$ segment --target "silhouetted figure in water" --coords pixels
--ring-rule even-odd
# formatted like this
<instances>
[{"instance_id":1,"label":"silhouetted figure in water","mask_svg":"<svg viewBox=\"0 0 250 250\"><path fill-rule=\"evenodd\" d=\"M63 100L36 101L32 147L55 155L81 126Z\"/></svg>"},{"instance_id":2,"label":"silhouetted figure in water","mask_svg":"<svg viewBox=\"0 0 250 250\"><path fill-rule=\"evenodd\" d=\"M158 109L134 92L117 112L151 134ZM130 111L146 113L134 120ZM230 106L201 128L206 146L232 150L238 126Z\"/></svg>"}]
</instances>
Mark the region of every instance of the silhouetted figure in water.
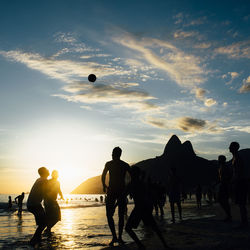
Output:
<instances>
[{"instance_id":1,"label":"silhouetted figure in water","mask_svg":"<svg viewBox=\"0 0 250 250\"><path fill-rule=\"evenodd\" d=\"M243 161L240 157L238 151L240 146L238 142L232 142L229 147L229 151L232 153L233 157L232 161L233 173L233 188L235 195L235 202L238 206L239 204L241 219L241 227L247 227L248 225L247 211L246 207L247 197L247 191L248 187L246 171Z\"/></svg>"},{"instance_id":2,"label":"silhouetted figure in water","mask_svg":"<svg viewBox=\"0 0 250 250\"><path fill-rule=\"evenodd\" d=\"M218 200L221 206L225 212L226 214L226 218L223 220L226 222L230 222L232 221L231 210L229 202L230 185L232 176L232 174L229 167L225 165L226 159L227 158L223 155L220 155L218 158L219 168L218 172L220 184L219 187L218 196Z\"/></svg>"},{"instance_id":3,"label":"silhouetted figure in water","mask_svg":"<svg viewBox=\"0 0 250 250\"><path fill-rule=\"evenodd\" d=\"M13 206L12 201L12 200L11 196L8 196L8 210L11 210L12 206Z\"/></svg>"},{"instance_id":4,"label":"silhouetted figure in water","mask_svg":"<svg viewBox=\"0 0 250 250\"><path fill-rule=\"evenodd\" d=\"M125 183L125 178L126 172L130 172L130 166L125 162L120 159L122 151L119 147L114 147L112 154L112 160L106 163L103 171L102 176L103 191L106 192L107 190L106 207L106 213L109 226L113 237L110 243L111 247L115 242L121 243L119 244L124 244L124 241L122 239L122 235L124 224L124 218L126 203L126 196L127 198ZM118 221L119 227L119 234L117 239L113 217L115 211L116 201L117 203L118 209L119 223ZM106 185L105 182L107 172L109 172L109 186Z\"/></svg>"},{"instance_id":5,"label":"silhouetted figure in water","mask_svg":"<svg viewBox=\"0 0 250 250\"><path fill-rule=\"evenodd\" d=\"M160 183L158 185L157 203L160 210L160 214L162 218L164 215L164 211L163 209L166 202L166 190L164 186Z\"/></svg>"},{"instance_id":6,"label":"silhouetted figure in water","mask_svg":"<svg viewBox=\"0 0 250 250\"><path fill-rule=\"evenodd\" d=\"M18 206L18 215L21 216L22 214L22 210L23 200L25 195L23 191L22 194L16 197L15 198L15 202Z\"/></svg>"},{"instance_id":7,"label":"silhouetted figure in water","mask_svg":"<svg viewBox=\"0 0 250 250\"><path fill-rule=\"evenodd\" d=\"M47 168L43 167L42 167L38 169L38 172L40 176L41 177L37 179L32 187L28 197L27 203L27 207L28 211L32 213L35 217L36 223L38 226L30 242L32 246L33 245L36 245L41 239L41 234L45 228L47 224L46 221L46 215L44 209L41 204L42 200L45 198L45 194L47 190L47 184L48 182L47 177L49 176L49 172Z\"/></svg>"},{"instance_id":8,"label":"silhouetted figure in water","mask_svg":"<svg viewBox=\"0 0 250 250\"><path fill-rule=\"evenodd\" d=\"M51 176L52 178L48 180L47 187L47 189L44 201L45 209L47 220L47 224L46 233L51 233L51 229L57 222L61 220L61 212L57 200L58 194L62 200L64 198L61 190L59 181L57 180L59 176L57 170L53 170Z\"/></svg>"},{"instance_id":9,"label":"silhouetted figure in water","mask_svg":"<svg viewBox=\"0 0 250 250\"><path fill-rule=\"evenodd\" d=\"M182 220L182 216L181 197L181 182L178 176L177 175L175 166L170 169L169 179L169 183L168 181L169 187L169 199L171 211L172 217L172 222L175 223L175 202L177 205L179 215L179 219Z\"/></svg>"},{"instance_id":10,"label":"silhouetted figure in water","mask_svg":"<svg viewBox=\"0 0 250 250\"><path fill-rule=\"evenodd\" d=\"M169 248L166 243L154 219L152 215L153 208L153 204L152 200L144 183L140 178L140 172L141 174L140 168L134 166L131 171L131 182L128 189L130 194L134 201L134 207L128 219L125 229L130 236L136 243L141 250L145 248L133 230L135 228L137 228L141 220L144 222L144 225L149 226L156 232L163 244L166 249Z\"/></svg>"},{"instance_id":11,"label":"silhouetted figure in water","mask_svg":"<svg viewBox=\"0 0 250 250\"><path fill-rule=\"evenodd\" d=\"M199 208L200 210L201 206L202 193L202 189L200 184L198 184L195 191L196 198L197 208Z\"/></svg>"},{"instance_id":12,"label":"silhouetted figure in water","mask_svg":"<svg viewBox=\"0 0 250 250\"><path fill-rule=\"evenodd\" d=\"M100 202L103 203L103 196L100 196Z\"/></svg>"}]
</instances>

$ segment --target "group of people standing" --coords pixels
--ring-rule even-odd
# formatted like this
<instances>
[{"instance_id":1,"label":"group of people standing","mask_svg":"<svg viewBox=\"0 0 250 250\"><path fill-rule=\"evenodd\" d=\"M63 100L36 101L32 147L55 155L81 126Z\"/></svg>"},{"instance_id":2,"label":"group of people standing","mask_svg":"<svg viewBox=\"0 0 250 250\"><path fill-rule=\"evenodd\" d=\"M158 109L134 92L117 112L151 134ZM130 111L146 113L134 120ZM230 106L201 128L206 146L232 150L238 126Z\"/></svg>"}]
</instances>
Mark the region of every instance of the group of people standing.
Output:
<instances>
[{"instance_id":1,"label":"group of people standing","mask_svg":"<svg viewBox=\"0 0 250 250\"><path fill-rule=\"evenodd\" d=\"M157 196L153 191L153 185L149 181L145 181L145 173L137 166L130 167L129 164L120 159L122 151L119 147L115 147L112 152L112 160L106 163L102 173L101 179L104 193L106 193L106 214L109 227L112 234L112 241L108 244L112 247L115 243L120 244L125 244L122 237L124 226L124 216L126 212L127 202L127 194L134 200L134 206L125 226L125 229L129 236L133 239L140 249L144 249L144 247L133 229L137 228L140 222L143 221L145 225L150 226L157 234L165 248L169 248L152 214L154 209L158 205L163 216L163 208L166 198L166 190L158 185L158 192ZM63 197L58 180L58 172L54 170L48 181L49 171L44 167L37 169L40 176L35 182L30 192L27 202L28 211L34 214L36 222L38 226L31 240L31 244L35 244L40 240L42 231L47 227L46 231L50 232L51 228L61 219L61 215L59 206L57 200L58 193L63 200ZM219 179L220 183L218 195L218 200L226 214L225 222L232 221L231 211L229 201L231 187L232 185L235 196L235 203L239 205L241 217L241 226L245 228L248 224L246 206L248 185L246 177L246 170L238 152L240 145L236 142L231 142L229 149L233 156L231 169L226 163L226 157L222 155L218 156L219 168ZM176 173L176 168L171 166L167 186L173 224L175 221L174 205L177 204L180 220L182 220L181 195L181 182ZM118 236L117 236L113 217L115 212L116 207L118 207ZM196 192L199 196L199 201L196 205L201 206L201 186L198 186ZM130 175L130 181L128 186L126 182L126 175ZM106 184L106 176L109 172L109 185ZM44 199L44 209L41 203Z\"/></svg>"},{"instance_id":2,"label":"group of people standing","mask_svg":"<svg viewBox=\"0 0 250 250\"><path fill-rule=\"evenodd\" d=\"M231 209L229 201L230 196L239 207L240 211L241 221L240 227L244 228L248 226L247 209L246 209L248 190L248 179L247 170L242 159L239 154L239 150L240 146L238 142L232 142L229 147L229 150L233 155L231 167L226 165L226 158L223 154L218 157L219 167L219 179L220 183L218 195L218 200L226 215L225 222L231 222L232 220Z\"/></svg>"},{"instance_id":3,"label":"group of people standing","mask_svg":"<svg viewBox=\"0 0 250 250\"><path fill-rule=\"evenodd\" d=\"M53 170L51 175L51 179L48 180L49 175L49 171L46 167L42 167L38 169L38 174L41 176L35 182L32 187L27 200L27 207L28 211L34 215L36 222L37 226L38 226L31 240L30 241L31 245L36 245L40 241L42 232L46 227L46 233L50 233L52 228L57 222L61 220L61 213L60 208L57 202L57 197L59 193L61 199L64 199L61 191L60 184L58 180L58 171ZM44 208L41 204L44 199Z\"/></svg>"}]
</instances>

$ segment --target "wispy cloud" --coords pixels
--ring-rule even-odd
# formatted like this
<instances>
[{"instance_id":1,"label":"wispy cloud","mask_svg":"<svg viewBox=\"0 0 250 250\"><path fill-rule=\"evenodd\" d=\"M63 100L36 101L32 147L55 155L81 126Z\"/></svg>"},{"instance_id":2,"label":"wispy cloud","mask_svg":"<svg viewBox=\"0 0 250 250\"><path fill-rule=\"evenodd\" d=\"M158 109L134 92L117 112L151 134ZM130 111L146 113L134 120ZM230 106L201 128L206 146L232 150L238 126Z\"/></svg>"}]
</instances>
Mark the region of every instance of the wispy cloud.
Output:
<instances>
[{"instance_id":1,"label":"wispy cloud","mask_svg":"<svg viewBox=\"0 0 250 250\"><path fill-rule=\"evenodd\" d=\"M180 130L184 131L186 133L198 134L202 133L207 134L217 134L222 132L223 131L215 122L211 122L201 119L194 118L190 117L181 117L173 119L161 118L162 117L146 116L144 122L145 123L160 129L165 129L170 130L168 129Z\"/></svg>"},{"instance_id":2,"label":"wispy cloud","mask_svg":"<svg viewBox=\"0 0 250 250\"><path fill-rule=\"evenodd\" d=\"M200 58L191 54L187 54L176 47L172 44L168 42L157 39L147 38L143 38L139 40L134 37L128 33L124 32L122 35L114 37L113 40L118 43L130 49L138 52L147 63L151 66L159 70L163 70L167 73L169 77L179 85L183 87L192 87L197 85L206 81L206 71L203 66ZM159 49L161 53L159 54L156 53L155 49Z\"/></svg>"},{"instance_id":3,"label":"wispy cloud","mask_svg":"<svg viewBox=\"0 0 250 250\"><path fill-rule=\"evenodd\" d=\"M193 37L198 36L198 32L192 31L185 31L179 30L174 33L174 38L180 38L178 39Z\"/></svg>"},{"instance_id":4,"label":"wispy cloud","mask_svg":"<svg viewBox=\"0 0 250 250\"><path fill-rule=\"evenodd\" d=\"M207 49L211 47L211 43L207 42L208 43L202 42L204 43L198 43L193 46L194 48L201 49Z\"/></svg>"},{"instance_id":5,"label":"wispy cloud","mask_svg":"<svg viewBox=\"0 0 250 250\"><path fill-rule=\"evenodd\" d=\"M46 58L37 53L31 53L23 52L18 50L16 51L0 51L0 55L1 55L11 60L25 64L29 68L40 71L42 73L52 78L59 79L66 82L71 82L80 78L86 78L90 72L93 72L100 77L112 75L126 75L131 72L125 70L118 67L107 64L102 64L95 62L85 62L69 60L61 60L53 58Z\"/></svg>"},{"instance_id":6,"label":"wispy cloud","mask_svg":"<svg viewBox=\"0 0 250 250\"><path fill-rule=\"evenodd\" d=\"M248 41L243 41L231 44L231 45L220 47L216 49L215 48L215 53L218 54L222 54L226 55L230 58L236 58L234 59L245 58L250 58L250 40L246 40Z\"/></svg>"},{"instance_id":7,"label":"wispy cloud","mask_svg":"<svg viewBox=\"0 0 250 250\"><path fill-rule=\"evenodd\" d=\"M250 92L250 76L248 76L248 78L243 80L243 84L239 90L240 93L245 93Z\"/></svg>"},{"instance_id":8,"label":"wispy cloud","mask_svg":"<svg viewBox=\"0 0 250 250\"><path fill-rule=\"evenodd\" d=\"M89 104L107 103L112 105L114 107L128 108L140 112L157 112L160 108L154 104L149 102L150 100L157 99L146 92L133 90L131 90L126 88L122 88L115 86L100 84L79 83L81 82L64 86L63 90L68 93L64 94L56 94L52 96L54 96L62 98L68 101Z\"/></svg>"}]
</instances>

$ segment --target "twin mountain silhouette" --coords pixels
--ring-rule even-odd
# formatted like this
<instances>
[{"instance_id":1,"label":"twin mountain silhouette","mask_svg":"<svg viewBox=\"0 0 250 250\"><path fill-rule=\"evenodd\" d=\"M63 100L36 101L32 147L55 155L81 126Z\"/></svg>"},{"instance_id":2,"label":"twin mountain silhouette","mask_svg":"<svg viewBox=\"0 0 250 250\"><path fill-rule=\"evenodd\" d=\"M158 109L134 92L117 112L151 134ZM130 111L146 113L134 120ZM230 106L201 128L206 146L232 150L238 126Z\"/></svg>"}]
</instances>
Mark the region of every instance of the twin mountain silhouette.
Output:
<instances>
[{"instance_id":1,"label":"twin mountain silhouette","mask_svg":"<svg viewBox=\"0 0 250 250\"><path fill-rule=\"evenodd\" d=\"M141 161L133 165L141 168L145 172L147 177L150 177L152 181L159 182L166 184L168 179L169 169L174 166L177 170L177 173L182 182L183 187L189 190L195 188L199 184L207 186L213 184L217 181L218 171L218 160L208 160L204 158L197 156L194 151L192 145L190 141L186 141L182 144L180 140L175 134L170 139L166 145L162 155L154 158L149 159ZM74 194L99 194L103 193L101 181L101 176L98 176L90 178L81 184L70 193ZM241 156L247 164L249 175L250 178L250 149L244 149L239 151ZM227 163L230 164L230 161Z\"/></svg>"}]
</instances>

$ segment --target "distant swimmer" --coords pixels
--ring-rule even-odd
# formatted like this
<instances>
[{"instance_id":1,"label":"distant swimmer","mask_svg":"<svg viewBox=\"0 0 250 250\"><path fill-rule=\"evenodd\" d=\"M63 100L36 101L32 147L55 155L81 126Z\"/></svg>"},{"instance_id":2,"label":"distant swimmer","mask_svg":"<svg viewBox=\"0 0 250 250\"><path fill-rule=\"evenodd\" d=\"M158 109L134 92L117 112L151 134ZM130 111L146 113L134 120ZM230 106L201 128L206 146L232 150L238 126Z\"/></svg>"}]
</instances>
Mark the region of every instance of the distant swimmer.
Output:
<instances>
[{"instance_id":1,"label":"distant swimmer","mask_svg":"<svg viewBox=\"0 0 250 250\"><path fill-rule=\"evenodd\" d=\"M44 202L46 215L47 219L47 226L46 233L50 233L52 228L57 222L61 220L61 212L57 200L59 194L60 198L64 200L64 198L61 190L59 181L57 180L59 176L58 171L53 169L52 174L52 178L48 180L47 187L47 189Z\"/></svg>"},{"instance_id":2,"label":"distant swimmer","mask_svg":"<svg viewBox=\"0 0 250 250\"><path fill-rule=\"evenodd\" d=\"M22 214L22 210L23 200L25 195L23 191L22 194L16 197L15 196L15 201L18 206L18 215L21 216Z\"/></svg>"},{"instance_id":3,"label":"distant swimmer","mask_svg":"<svg viewBox=\"0 0 250 250\"><path fill-rule=\"evenodd\" d=\"M12 201L12 199L10 195L8 198L8 210L11 210L12 206L13 206Z\"/></svg>"},{"instance_id":4,"label":"distant swimmer","mask_svg":"<svg viewBox=\"0 0 250 250\"><path fill-rule=\"evenodd\" d=\"M122 234L124 225L124 217L126 206L126 199L127 193L126 195L125 180L125 176L127 172L130 173L130 166L125 162L120 159L122 151L119 147L114 147L112 154L112 160L106 163L103 171L102 176L103 191L106 192L107 190L106 207L106 213L109 226L113 237L109 245L113 246L116 241L120 244L125 244L122 238ZM113 217L115 210L116 202L118 206L119 226L119 235L117 239ZM107 172L109 172L109 186L106 185L105 182Z\"/></svg>"},{"instance_id":5,"label":"distant swimmer","mask_svg":"<svg viewBox=\"0 0 250 250\"><path fill-rule=\"evenodd\" d=\"M34 215L37 226L38 226L30 242L31 245L36 245L41 239L41 234L47 225L46 215L44 209L41 204L45 197L47 189L48 181L47 179L49 175L49 171L46 167L42 167L38 169L38 172L40 176L35 182L32 187L28 197L27 203L27 207L28 211L32 213Z\"/></svg>"}]
</instances>

